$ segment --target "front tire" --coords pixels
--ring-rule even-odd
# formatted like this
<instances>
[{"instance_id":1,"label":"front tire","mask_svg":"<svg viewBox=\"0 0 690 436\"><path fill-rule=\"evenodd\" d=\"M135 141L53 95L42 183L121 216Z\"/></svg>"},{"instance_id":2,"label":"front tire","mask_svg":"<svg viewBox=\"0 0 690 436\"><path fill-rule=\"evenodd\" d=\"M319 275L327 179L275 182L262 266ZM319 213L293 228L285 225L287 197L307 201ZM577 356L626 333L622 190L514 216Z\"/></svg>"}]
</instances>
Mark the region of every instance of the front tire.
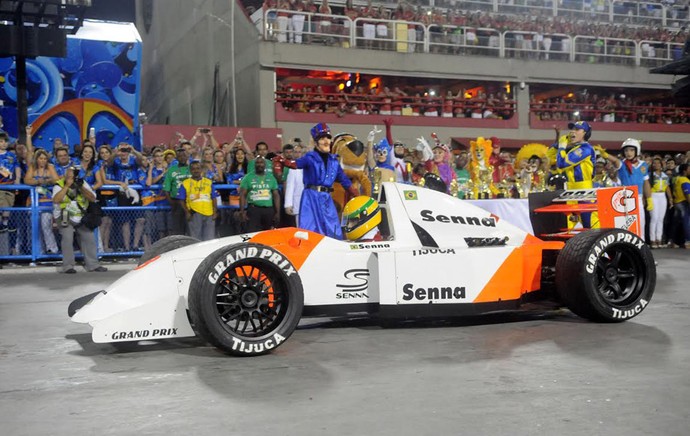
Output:
<instances>
[{"instance_id":1,"label":"front tire","mask_svg":"<svg viewBox=\"0 0 690 436\"><path fill-rule=\"evenodd\" d=\"M195 244L200 242L198 239L184 235L170 235L155 242L142 256L138 262L138 266L160 255L176 249Z\"/></svg>"},{"instance_id":2,"label":"front tire","mask_svg":"<svg viewBox=\"0 0 690 436\"><path fill-rule=\"evenodd\" d=\"M558 256L556 264L556 285L559 296L570 310L579 316L596 322L621 322L636 316L649 304L655 288L656 278L656 270L651 250L637 235L622 229L596 229L582 232L568 241Z\"/></svg>"},{"instance_id":3,"label":"front tire","mask_svg":"<svg viewBox=\"0 0 690 436\"><path fill-rule=\"evenodd\" d=\"M269 353L285 341L294 331L301 317L303 306L303 290L301 281L293 265L278 251L265 245L250 243L242 243L218 249L210 255L199 265L190 283L188 304L191 321L197 335L211 344L229 354L239 356L254 356Z\"/></svg>"}]
</instances>

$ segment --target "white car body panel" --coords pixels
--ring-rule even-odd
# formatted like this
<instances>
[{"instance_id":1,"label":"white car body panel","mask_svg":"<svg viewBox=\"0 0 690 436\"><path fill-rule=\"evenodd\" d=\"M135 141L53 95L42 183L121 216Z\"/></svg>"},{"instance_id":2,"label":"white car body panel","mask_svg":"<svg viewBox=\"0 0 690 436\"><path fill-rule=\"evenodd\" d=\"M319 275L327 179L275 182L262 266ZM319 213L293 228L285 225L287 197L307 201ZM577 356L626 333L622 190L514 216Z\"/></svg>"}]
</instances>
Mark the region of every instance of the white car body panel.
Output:
<instances>
[{"instance_id":1,"label":"white car body panel","mask_svg":"<svg viewBox=\"0 0 690 436\"><path fill-rule=\"evenodd\" d=\"M387 305L431 303L438 304L471 303L512 251L524 242L527 233L477 207L437 192L414 186L384 182L385 201L381 204L392 239L379 242L349 242L323 238L313 250L298 270L304 291L304 307L369 303ZM150 263L123 276L78 310L72 317L73 321L93 325L93 342L111 342L191 336L195 335L186 316L188 293L191 279L200 263L215 250L230 245L248 241L253 235L240 235L196 244L166 253ZM423 293L416 290L433 287L464 287L464 298L418 299ZM503 246L469 249L465 238L499 238L505 241ZM423 247L413 223L426 231L441 248L422 254ZM414 298L410 298L403 290L406 284L412 285ZM295 230L297 237L309 236L307 232Z\"/></svg>"}]
</instances>

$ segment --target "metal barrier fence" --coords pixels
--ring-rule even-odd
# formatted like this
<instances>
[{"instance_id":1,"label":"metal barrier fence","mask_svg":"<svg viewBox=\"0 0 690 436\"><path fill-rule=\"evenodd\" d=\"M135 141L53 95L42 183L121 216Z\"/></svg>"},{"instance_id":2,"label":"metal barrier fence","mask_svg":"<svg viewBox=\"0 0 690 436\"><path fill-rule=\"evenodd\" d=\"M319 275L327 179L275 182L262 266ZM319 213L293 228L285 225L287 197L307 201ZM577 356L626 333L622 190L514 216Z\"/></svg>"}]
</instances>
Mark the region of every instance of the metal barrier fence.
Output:
<instances>
[{"instance_id":1,"label":"metal barrier fence","mask_svg":"<svg viewBox=\"0 0 690 436\"><path fill-rule=\"evenodd\" d=\"M622 64L648 67L679 59L682 55L683 44L661 41L640 41L584 35L572 35L515 30L508 29L502 32L495 29L433 24L426 25L420 22L367 18L357 18L353 20L346 16L338 15L314 14L285 10L269 9L265 12L263 34L265 40L309 44L322 44L347 48L359 48L410 53L414 52L475 55L506 58L510 57L573 62ZM300 16L298 27L293 23L295 14Z\"/></svg>"},{"instance_id":2,"label":"metal barrier fence","mask_svg":"<svg viewBox=\"0 0 690 436\"><path fill-rule=\"evenodd\" d=\"M118 205L117 194L100 195L103 191L119 192L119 186L106 185L99 189L99 201L102 205L104 216L100 227L93 232L97 243L97 253L99 257L131 257L140 256L146 248L170 232L170 206L161 204L157 205ZM9 213L9 230L0 233L0 261L48 261L61 259L60 234L56 221L53 217L53 206L39 204L39 187L24 185L3 185L1 190L15 190L19 199L15 204L22 204L26 198L26 205L8 208L0 208L0 214ZM237 197L238 185L214 185L215 189L221 194L222 204L218 204L217 236L227 236L244 232L244 225L234 218L233 211L239 208ZM137 185L129 186L139 192L161 190L159 185L148 187ZM77 249L76 254L79 259L81 253ZM119 204L124 204L125 200L121 199Z\"/></svg>"}]
</instances>

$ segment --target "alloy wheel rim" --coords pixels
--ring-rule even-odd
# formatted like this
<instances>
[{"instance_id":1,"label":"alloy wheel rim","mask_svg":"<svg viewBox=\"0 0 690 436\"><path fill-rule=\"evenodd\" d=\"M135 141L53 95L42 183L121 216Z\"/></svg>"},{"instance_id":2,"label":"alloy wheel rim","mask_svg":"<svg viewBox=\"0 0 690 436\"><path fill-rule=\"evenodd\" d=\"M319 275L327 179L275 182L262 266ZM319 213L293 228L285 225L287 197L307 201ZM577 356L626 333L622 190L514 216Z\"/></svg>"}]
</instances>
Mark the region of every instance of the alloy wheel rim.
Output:
<instances>
[{"instance_id":1,"label":"alloy wheel rim","mask_svg":"<svg viewBox=\"0 0 690 436\"><path fill-rule=\"evenodd\" d=\"M631 248L621 245L615 245L607 248L597 260L595 286L597 292L607 303L619 306L624 306L634 300L640 294L644 280L644 265L641 259Z\"/></svg>"},{"instance_id":2,"label":"alloy wheel rim","mask_svg":"<svg viewBox=\"0 0 690 436\"><path fill-rule=\"evenodd\" d=\"M272 333L286 316L288 305L288 296L283 282L274 274L263 266L250 263L239 264L225 270L216 288L215 303L217 317L226 330L234 334L246 337L257 338Z\"/></svg>"}]
</instances>

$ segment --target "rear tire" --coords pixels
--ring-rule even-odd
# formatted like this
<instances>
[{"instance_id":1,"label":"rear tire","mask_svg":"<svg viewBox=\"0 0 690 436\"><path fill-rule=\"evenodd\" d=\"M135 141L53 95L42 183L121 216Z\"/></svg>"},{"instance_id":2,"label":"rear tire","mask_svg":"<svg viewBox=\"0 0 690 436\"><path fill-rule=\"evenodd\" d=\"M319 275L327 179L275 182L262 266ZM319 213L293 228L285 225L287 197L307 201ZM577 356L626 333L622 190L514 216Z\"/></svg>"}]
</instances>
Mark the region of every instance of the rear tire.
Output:
<instances>
[{"instance_id":1,"label":"rear tire","mask_svg":"<svg viewBox=\"0 0 690 436\"><path fill-rule=\"evenodd\" d=\"M160 255L176 249L188 246L200 242L198 239L183 235L172 235L163 238L157 241L147 250L145 252L139 260L137 265L140 265Z\"/></svg>"},{"instance_id":2,"label":"rear tire","mask_svg":"<svg viewBox=\"0 0 690 436\"><path fill-rule=\"evenodd\" d=\"M579 316L598 322L621 322L636 316L649 304L655 288L656 278L656 270L653 257L649 248L637 235L622 229L595 229L582 232L568 241L558 257L556 264L556 285L559 296L570 310Z\"/></svg>"},{"instance_id":3,"label":"rear tire","mask_svg":"<svg viewBox=\"0 0 690 436\"><path fill-rule=\"evenodd\" d=\"M265 245L250 243L242 243L218 249L210 255L200 264L192 278L188 298L189 312L193 327L198 336L227 353L238 356L254 356L268 353L280 345L292 334L300 320L303 308L303 290L301 281L293 265L278 251Z\"/></svg>"}]
</instances>

